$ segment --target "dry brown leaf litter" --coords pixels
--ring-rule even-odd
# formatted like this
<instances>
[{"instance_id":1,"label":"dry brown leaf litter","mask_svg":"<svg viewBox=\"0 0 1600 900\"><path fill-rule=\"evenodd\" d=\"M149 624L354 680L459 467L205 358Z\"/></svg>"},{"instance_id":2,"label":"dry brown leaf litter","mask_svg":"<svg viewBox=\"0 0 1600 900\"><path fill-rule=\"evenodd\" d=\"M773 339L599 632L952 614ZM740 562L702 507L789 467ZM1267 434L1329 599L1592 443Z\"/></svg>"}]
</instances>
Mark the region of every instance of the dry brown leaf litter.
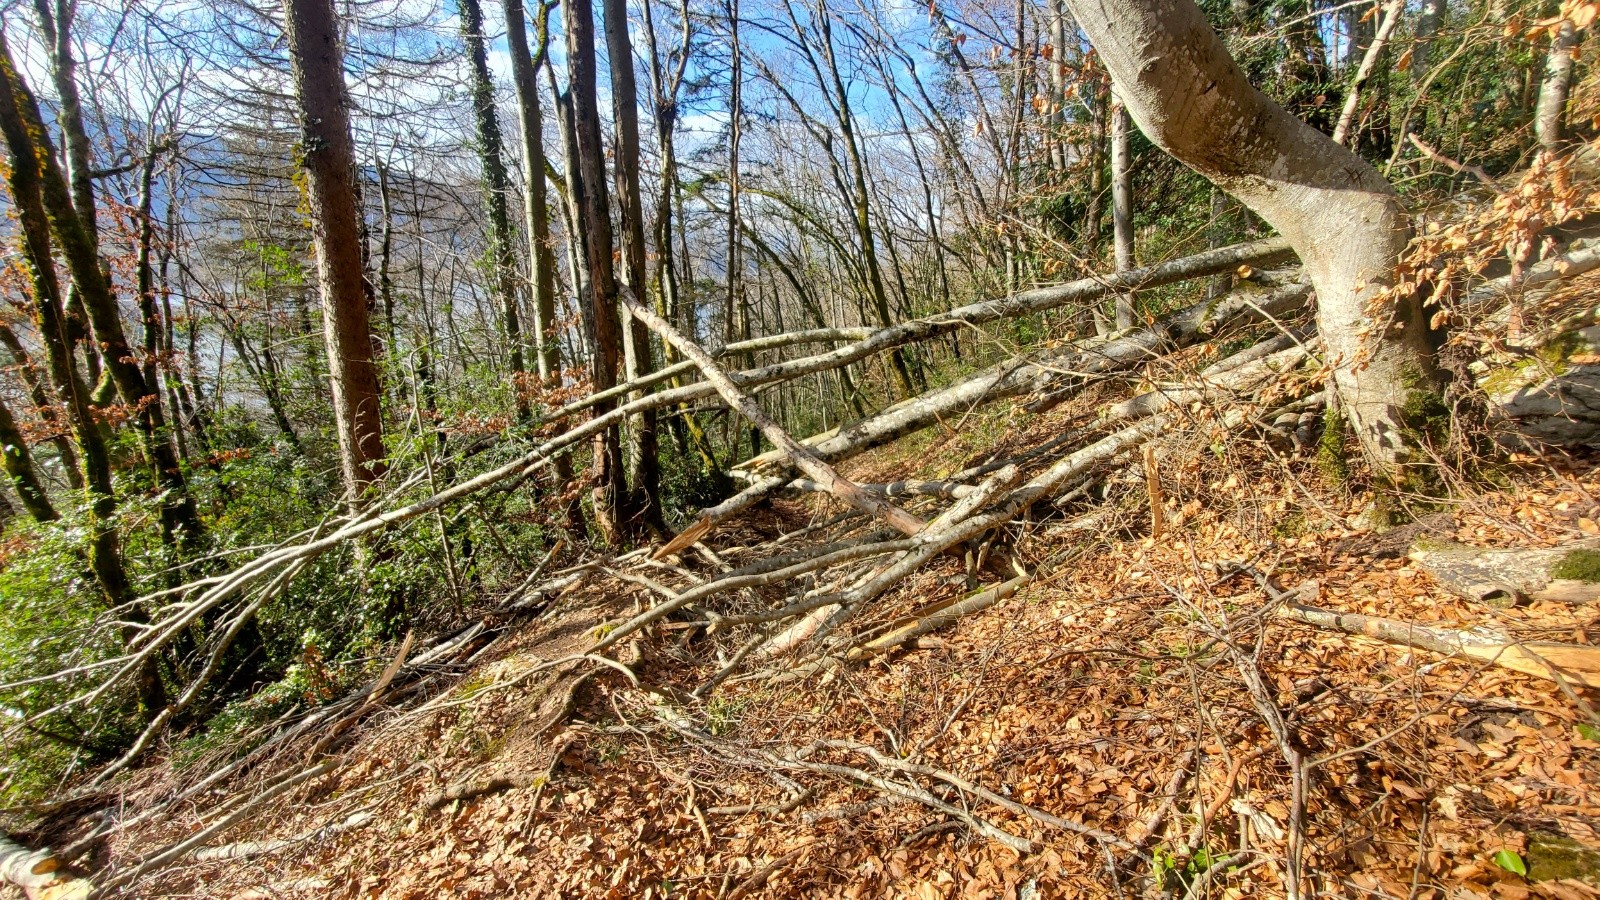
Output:
<instances>
[{"instance_id":1,"label":"dry brown leaf litter","mask_svg":"<svg viewBox=\"0 0 1600 900\"><path fill-rule=\"evenodd\" d=\"M1178 869L1230 852L1244 872L1213 878L1206 896L1279 896L1289 774L1227 655L1206 647L1208 629L1239 621L1260 644L1259 668L1314 757L1335 756L1318 770L1307 810L1307 869L1317 890L1336 896L1575 898L1600 894L1579 881L1529 882L1493 862L1498 850L1529 856L1529 835L1548 831L1600 846L1599 747L1579 705L1555 684L1483 665L1265 618L1263 635L1248 619L1267 599L1255 582L1230 567L1248 561L1285 589L1315 578L1317 606L1445 627L1489 626L1523 639L1600 640L1600 610L1551 604L1489 610L1444 593L1402 556L1367 552L1382 541L1355 526L1367 501L1316 488L1290 490L1265 448L1243 443L1223 451L1174 449L1166 470L1170 535L1158 544L1140 536L1146 514L1130 499L1114 533L1055 535L1046 521L1022 526L1011 549L1042 577L1014 598L935 635L920 648L788 685L732 682L694 715L721 740L749 748L797 747L822 738L854 741L951 771L1024 804L1139 842L1151 812L1167 809L1146 845L1166 854L1193 847ZM366 724L343 769L224 839L259 840L306 834L366 810L369 824L244 861L186 864L139 888L142 896L383 897L935 897L1114 896L1149 867L1122 868L1115 884L1100 846L982 803L971 811L1034 844L1036 852L1020 856L919 803L893 802L842 779L783 773L810 791L803 803L779 813L790 788L757 767L736 764L653 727L678 695L709 675L677 660L670 631L630 648L645 690L604 671L581 694L571 722L539 733L545 682L499 687L533 665L569 653L609 617L654 601L637 586L599 580L564 602L556 617L513 635L424 712L397 708ZM1479 546L1550 546L1598 532L1600 472L1589 460L1552 470L1542 462L1514 473L1515 486L1455 505L1440 536ZM1071 416L1065 412L975 438L954 432L863 459L849 475L862 481L938 476L1005 445L1026 446ZM209 824L225 796L218 792L113 842L111 858L129 859ZM878 622L962 591L961 565L942 559L879 600ZM731 548L795 528L820 512L783 501L716 539ZM502 776L526 784L427 809L428 797ZM1166 795L1180 766L1191 770L1173 802ZM861 767L862 757L829 751L829 761ZM160 787L148 772L129 797ZM287 754L273 768L292 772L298 761ZM1317 480L1296 463L1302 487Z\"/></svg>"}]
</instances>

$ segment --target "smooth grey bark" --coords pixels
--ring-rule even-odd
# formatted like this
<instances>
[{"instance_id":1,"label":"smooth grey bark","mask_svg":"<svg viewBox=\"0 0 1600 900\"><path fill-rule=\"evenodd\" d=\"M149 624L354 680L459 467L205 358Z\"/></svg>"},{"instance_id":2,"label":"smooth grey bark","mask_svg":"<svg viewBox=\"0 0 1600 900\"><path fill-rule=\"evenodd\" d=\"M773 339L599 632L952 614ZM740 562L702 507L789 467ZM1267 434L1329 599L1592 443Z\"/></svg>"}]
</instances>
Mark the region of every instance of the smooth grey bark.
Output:
<instances>
[{"instance_id":1,"label":"smooth grey bark","mask_svg":"<svg viewBox=\"0 0 1600 900\"><path fill-rule=\"evenodd\" d=\"M1110 113L1110 122L1114 247L1115 270L1122 273L1133 268L1134 262L1132 211L1132 194L1129 143L1129 119L1126 109L1119 96L1113 91ZM1123 331L1134 326L1134 298L1131 293L1118 295L1115 302L1115 328Z\"/></svg>"},{"instance_id":2,"label":"smooth grey bark","mask_svg":"<svg viewBox=\"0 0 1600 900\"><path fill-rule=\"evenodd\" d=\"M1546 58L1545 71L1536 106L1534 128L1540 146L1545 149L1553 149L1559 146L1565 138L1565 109L1570 91L1574 63L1573 52L1577 45L1577 31L1572 22L1564 20L1560 25Z\"/></svg>"},{"instance_id":3,"label":"smooth grey bark","mask_svg":"<svg viewBox=\"0 0 1600 900\"><path fill-rule=\"evenodd\" d=\"M1379 471L1389 475L1409 457L1403 410L1411 391L1430 382L1434 372L1428 331L1419 296L1386 296L1410 233L1406 213L1394 190L1370 165L1281 108L1250 84L1192 0L1069 0L1069 6L1116 82L1130 115L1155 143L1241 201L1284 235L1298 252L1317 291L1319 330L1327 347L1335 392L1369 459Z\"/></svg>"},{"instance_id":4,"label":"smooth grey bark","mask_svg":"<svg viewBox=\"0 0 1600 900\"><path fill-rule=\"evenodd\" d=\"M529 250L530 280L533 293L535 343L539 380L545 384L560 373L559 344L553 331L555 324L554 256L550 246L546 161L543 143L543 112L536 74L548 50L548 5L541 4L536 14L537 48L531 55L527 41L523 0L504 0L507 36L522 135L524 175L527 187L525 207L525 227Z\"/></svg>"}]
</instances>

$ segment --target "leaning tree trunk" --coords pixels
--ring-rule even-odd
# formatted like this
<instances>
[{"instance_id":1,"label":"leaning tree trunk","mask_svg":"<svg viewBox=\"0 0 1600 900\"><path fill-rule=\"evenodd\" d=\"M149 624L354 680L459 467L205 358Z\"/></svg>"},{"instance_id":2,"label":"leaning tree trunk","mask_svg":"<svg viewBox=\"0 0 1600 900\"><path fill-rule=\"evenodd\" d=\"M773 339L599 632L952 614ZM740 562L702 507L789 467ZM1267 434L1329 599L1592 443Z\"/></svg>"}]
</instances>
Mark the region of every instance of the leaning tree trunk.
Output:
<instances>
[{"instance_id":1,"label":"leaning tree trunk","mask_svg":"<svg viewBox=\"0 0 1600 900\"><path fill-rule=\"evenodd\" d=\"M36 99L19 71L12 67L6 47L8 88L6 102L0 106L0 116L6 119L6 141L15 159L26 159L37 200L71 278L71 288L86 309L111 382L134 419L153 478L165 494L160 516L166 533L191 548L199 546L204 532L169 436L158 388L148 381L125 334L112 281L97 252L94 233L74 207L68 176L62 171Z\"/></svg>"},{"instance_id":2,"label":"leaning tree trunk","mask_svg":"<svg viewBox=\"0 0 1600 900\"><path fill-rule=\"evenodd\" d=\"M45 488L37 473L26 441L4 400L0 397L0 466L9 478L24 507L35 520L42 523L58 520L59 515L49 501Z\"/></svg>"},{"instance_id":3,"label":"leaning tree trunk","mask_svg":"<svg viewBox=\"0 0 1600 900\"><path fill-rule=\"evenodd\" d=\"M66 408L82 458L86 498L91 515L88 539L88 561L108 609L121 609L122 637L129 641L149 618L138 603L123 561L114 518L118 507L111 475L110 451L90 400L90 390L75 366L54 258L40 165L49 162L33 151L42 136L36 119L27 122L19 109L32 100L22 84L4 37L0 32L0 131L10 152L5 175L19 232L21 259L29 277L36 324L54 387ZM155 658L142 665L136 679L141 708L151 716L167 702Z\"/></svg>"},{"instance_id":4,"label":"leaning tree trunk","mask_svg":"<svg viewBox=\"0 0 1600 900\"><path fill-rule=\"evenodd\" d=\"M379 380L374 360L368 308L368 287L362 251L362 219L358 197L355 160L338 22L331 0L284 0L287 37L302 122L307 191L324 313L334 410L346 493L350 501L358 501L385 472Z\"/></svg>"},{"instance_id":5,"label":"leaning tree trunk","mask_svg":"<svg viewBox=\"0 0 1600 900\"><path fill-rule=\"evenodd\" d=\"M1327 349L1337 396L1369 459L1380 472L1391 475L1407 460L1411 438L1404 411L1414 391L1429 389L1434 371L1428 329L1418 295L1387 296L1410 233L1405 211L1391 186L1367 163L1282 109L1250 84L1192 0L1068 0L1076 18L1099 52L1134 120L1159 146L1246 204L1288 239L1304 262L1318 294L1318 325Z\"/></svg>"}]
</instances>

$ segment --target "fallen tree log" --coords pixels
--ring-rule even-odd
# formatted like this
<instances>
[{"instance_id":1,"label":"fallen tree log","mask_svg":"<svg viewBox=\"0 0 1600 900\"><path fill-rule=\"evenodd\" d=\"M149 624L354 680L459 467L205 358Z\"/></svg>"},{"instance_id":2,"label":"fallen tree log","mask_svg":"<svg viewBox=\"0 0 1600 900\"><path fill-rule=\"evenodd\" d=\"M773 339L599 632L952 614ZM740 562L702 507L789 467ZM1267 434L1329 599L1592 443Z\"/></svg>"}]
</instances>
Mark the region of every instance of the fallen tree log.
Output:
<instances>
[{"instance_id":1,"label":"fallen tree log","mask_svg":"<svg viewBox=\"0 0 1600 900\"><path fill-rule=\"evenodd\" d=\"M1044 354L1029 360L1010 360L940 390L909 399L881 413L855 423L822 440L802 442L824 461L839 462L943 421L947 417L1013 396L1044 390L1060 390L1064 378L1080 379L1127 369L1158 356L1158 347L1185 347L1220 327L1247 321L1259 321L1264 315L1281 316L1300 306L1310 294L1309 286L1291 285L1265 296L1237 293L1220 301L1195 304L1165 321L1086 350L1077 348ZM725 502L706 509L689 529L698 540L720 523L744 511L791 481L785 474L764 477ZM740 464L742 470L777 461L777 454L766 454Z\"/></svg>"},{"instance_id":2,"label":"fallen tree log","mask_svg":"<svg viewBox=\"0 0 1600 900\"><path fill-rule=\"evenodd\" d=\"M1099 298L1114 292L1156 286L1211 275L1245 265L1267 265L1293 256L1286 243L1276 239L1226 247L1152 266L976 303L936 316L877 330L865 339L830 352L728 375L728 380L741 390L838 368L905 344L937 337L952 330ZM227 574L197 581L178 589L186 593L201 588L201 594L183 607L182 618L188 622L295 560L317 556L331 548L428 513L508 479L531 473L591 436L642 412L716 395L715 387L702 383L653 393L621 405L549 440L512 461L409 504L379 512L375 507L321 537L268 551ZM143 657L176 639L182 629L168 621L148 631L141 653L127 660L113 678L101 685L104 691L126 679ZM555 417L570 414L575 408L570 406L551 414ZM67 701L74 704L104 693L99 688L88 697ZM617 387L633 391L641 386L631 382ZM737 509L745 508L765 493L758 493ZM767 490L786 482L774 482Z\"/></svg>"},{"instance_id":3,"label":"fallen tree log","mask_svg":"<svg viewBox=\"0 0 1600 900\"><path fill-rule=\"evenodd\" d=\"M1282 608L1280 615L1313 626L1426 650L1448 656L1460 656L1553 681L1600 687L1600 647L1544 641L1517 641L1503 637L1417 625L1351 613L1344 613L1290 602Z\"/></svg>"},{"instance_id":4,"label":"fallen tree log","mask_svg":"<svg viewBox=\"0 0 1600 900\"><path fill-rule=\"evenodd\" d=\"M808 343L855 340L861 349L845 347L833 352L849 351L850 360L826 367L835 368L902 345L930 340L963 327L1046 311L1075 303L1087 303L1110 295L1163 286L1247 268L1265 268L1294 258L1288 243L1276 238L1228 246L1157 264L1107 275L1095 275L1063 284L1020 292L1003 298L980 301L936 315L880 329L860 328L825 328L766 336L731 343L709 352L714 358ZM549 414L548 421L557 421L601 402L658 384L698 367L687 360L576 401ZM732 375L754 374L775 368Z\"/></svg>"},{"instance_id":5,"label":"fallen tree log","mask_svg":"<svg viewBox=\"0 0 1600 900\"><path fill-rule=\"evenodd\" d=\"M962 598L953 599L921 612L911 621L894 628L887 633L851 649L846 656L846 660L854 662L888 652L933 631L946 627L964 617L982 611L1011 596L1033 579L1032 574L1023 574L1000 584Z\"/></svg>"},{"instance_id":6,"label":"fallen tree log","mask_svg":"<svg viewBox=\"0 0 1600 900\"><path fill-rule=\"evenodd\" d=\"M80 900L90 894L90 883L63 871L60 863L48 849L33 850L18 843L0 832L0 879L22 890L29 900Z\"/></svg>"},{"instance_id":7,"label":"fallen tree log","mask_svg":"<svg viewBox=\"0 0 1600 900\"><path fill-rule=\"evenodd\" d=\"M1416 545L1408 556L1446 589L1466 599L1498 606L1507 606L1530 600L1566 603L1589 603L1600 599L1600 553L1591 541L1579 546L1550 549L1482 549L1456 544L1430 543Z\"/></svg>"},{"instance_id":8,"label":"fallen tree log","mask_svg":"<svg viewBox=\"0 0 1600 900\"><path fill-rule=\"evenodd\" d=\"M346 519L319 537L274 548L229 572L160 592L164 596L182 593L186 601L164 607L162 618L143 633L137 652L105 664L115 670L94 687L67 699L41 716L93 701L125 681L142 661L180 637L189 623L233 597L271 581L292 562L312 558L347 541L359 539L446 506L478 492L537 471L594 434L639 413L715 395L715 387L702 382L651 394L628 402L548 440L502 465L403 506L376 504L363 514ZM1028 314L1125 291L1156 286L1230 270L1240 265L1264 266L1289 257L1288 247L1278 240L1226 248L1111 276L1097 277L973 304L936 316L878 330L856 342L825 353L727 375L730 382L743 391L847 365L892 348L1005 317ZM898 419L877 418L875 433L836 434L833 446L819 441L815 450L831 450L842 444L842 458L938 421L943 412L939 406L920 398L893 413ZM709 511L711 521L742 510L788 481L788 476L772 476ZM1057 365L1058 372L1040 371L1047 387L1052 376L1081 377L1081 369ZM951 410L978 400L945 393L943 399ZM415 479L390 492L390 504L416 484ZM825 451L818 454L825 462L832 461ZM637 383L620 387L636 391Z\"/></svg>"},{"instance_id":9,"label":"fallen tree log","mask_svg":"<svg viewBox=\"0 0 1600 900\"><path fill-rule=\"evenodd\" d=\"M720 359L738 354L815 343L860 341L871 336L876 330L868 327L827 328L785 333L732 342L710 352L713 357ZM550 415L546 421L558 421L599 403L674 379L697 368L692 361L685 360L580 399L564 406Z\"/></svg>"},{"instance_id":10,"label":"fallen tree log","mask_svg":"<svg viewBox=\"0 0 1600 900\"><path fill-rule=\"evenodd\" d=\"M301 784L329 773L341 763L339 759L329 759L315 766L282 779L242 804L227 816L184 839L147 857L131 870L112 877L104 883L96 886L96 895L106 895L117 889L127 886L174 863L205 842L258 813L269 802Z\"/></svg>"},{"instance_id":11,"label":"fallen tree log","mask_svg":"<svg viewBox=\"0 0 1600 900\"><path fill-rule=\"evenodd\" d=\"M1007 360L940 390L910 398L866 419L805 441L825 460L838 461L932 425L955 412L972 410L984 404L1029 393L1057 395L1080 387L1097 377L1128 371L1174 350L1190 346L1224 328L1286 315L1301 307L1312 292L1307 284L1290 284L1266 294L1253 289L1237 291L1217 301L1203 301L1190 306L1157 323L1108 339ZM781 459L775 452L743 461L738 468L752 471Z\"/></svg>"},{"instance_id":12,"label":"fallen tree log","mask_svg":"<svg viewBox=\"0 0 1600 900\"><path fill-rule=\"evenodd\" d=\"M953 481L903 480L882 484L858 483L857 487L864 491L885 497L908 496L926 496L947 499L962 499L977 490L977 486ZM810 479L798 478L787 483L787 489L810 492L827 492L826 486Z\"/></svg>"},{"instance_id":13,"label":"fallen tree log","mask_svg":"<svg viewBox=\"0 0 1600 900\"><path fill-rule=\"evenodd\" d=\"M776 446L781 449L793 465L815 480L827 493L909 535L922 531L923 522L876 494L862 490L804 447L779 425L749 396L732 383L710 354L663 319L637 302L626 285L619 295L621 303L631 314L696 365L706 379L732 408L758 428ZM686 548L698 540L698 536L684 537L692 533L687 531L664 546L657 556L662 557Z\"/></svg>"},{"instance_id":14,"label":"fallen tree log","mask_svg":"<svg viewBox=\"0 0 1600 900\"><path fill-rule=\"evenodd\" d=\"M242 842L199 849L193 856L199 862L242 860L275 853L296 845L312 841L320 841L363 826L375 819L374 813L363 810L352 814L344 820L324 825L292 838Z\"/></svg>"}]
</instances>

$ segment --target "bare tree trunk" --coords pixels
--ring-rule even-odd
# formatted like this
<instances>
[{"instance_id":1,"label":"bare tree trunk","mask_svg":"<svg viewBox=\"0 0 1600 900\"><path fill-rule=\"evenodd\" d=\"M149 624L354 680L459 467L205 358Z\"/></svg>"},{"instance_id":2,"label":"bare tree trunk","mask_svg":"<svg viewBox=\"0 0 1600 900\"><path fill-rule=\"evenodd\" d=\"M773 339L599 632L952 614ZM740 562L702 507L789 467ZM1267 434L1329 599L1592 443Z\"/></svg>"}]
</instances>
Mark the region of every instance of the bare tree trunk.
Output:
<instances>
[{"instance_id":1,"label":"bare tree trunk","mask_svg":"<svg viewBox=\"0 0 1600 900\"><path fill-rule=\"evenodd\" d=\"M166 208L165 239L160 245L158 269L161 327L160 331L162 359L160 368L162 381L166 389L169 407L175 423L174 433L179 439L179 453L188 462L192 462L192 457L182 441L183 428L187 429L192 438L194 455L204 456L211 447L203 418L197 413L181 374L182 365L175 344L175 322L172 303L173 288L171 265L175 253L179 204L175 178L169 177Z\"/></svg>"},{"instance_id":2,"label":"bare tree trunk","mask_svg":"<svg viewBox=\"0 0 1600 900\"><path fill-rule=\"evenodd\" d=\"M828 68L826 73L833 96L831 101L840 130L852 181L852 212L864 268L867 290L880 326L887 327L893 322L872 227L870 197L867 186L867 172L848 92L842 79L836 57L829 10L820 1L813 10L819 31L823 60ZM897 350L889 355L890 367L901 396L912 397L917 391L903 353Z\"/></svg>"},{"instance_id":3,"label":"bare tree trunk","mask_svg":"<svg viewBox=\"0 0 1600 900\"><path fill-rule=\"evenodd\" d=\"M536 75L548 52L548 14L551 7L542 3L536 14L537 46L531 55L527 42L523 0L504 0L508 41L522 133L524 173L526 184L525 229L529 247L530 280L533 294L535 341L538 373L541 381L548 384L558 375L560 367L559 344L553 331L556 319L554 277L555 260L550 245L546 175L546 157L543 144L543 113Z\"/></svg>"},{"instance_id":4,"label":"bare tree trunk","mask_svg":"<svg viewBox=\"0 0 1600 900\"><path fill-rule=\"evenodd\" d=\"M379 246L378 293L384 317L384 352L394 355L398 350L392 269L394 214L389 179L389 168L387 162L379 161L376 165L378 180L380 207L382 217Z\"/></svg>"},{"instance_id":5,"label":"bare tree trunk","mask_svg":"<svg viewBox=\"0 0 1600 900\"><path fill-rule=\"evenodd\" d=\"M1570 90L1574 63L1573 52L1578 43L1576 28L1570 20L1563 20L1552 42L1552 46L1546 57L1544 77L1539 92L1535 114L1534 127L1540 146L1546 150L1558 148L1566 137L1565 111Z\"/></svg>"},{"instance_id":6,"label":"bare tree trunk","mask_svg":"<svg viewBox=\"0 0 1600 900\"><path fill-rule=\"evenodd\" d=\"M524 173L527 192L524 211L533 304L537 374L542 385L554 386L560 383L561 357L556 311L555 262L550 235L546 155L543 140L544 120L542 102L537 81L538 68L547 62L549 43L548 17L555 3L542 1L536 12L536 47L531 55L527 44L524 0L503 0L522 137ZM564 455L554 463L557 480L564 485L573 478L572 459ZM574 501L566 512L570 524L576 531L581 523L581 504Z\"/></svg>"},{"instance_id":7,"label":"bare tree trunk","mask_svg":"<svg viewBox=\"0 0 1600 900\"><path fill-rule=\"evenodd\" d=\"M287 37L303 128L304 166L322 301L334 409L346 495L351 502L358 502L385 472L380 389L369 320L370 291L362 251L362 221L338 23L331 0L284 0Z\"/></svg>"},{"instance_id":8,"label":"bare tree trunk","mask_svg":"<svg viewBox=\"0 0 1600 900\"><path fill-rule=\"evenodd\" d=\"M1420 94L1426 87L1428 74L1431 69L1431 52L1433 43L1446 10L1446 0L1424 0L1415 25L1411 51L1412 61L1409 71L1412 89ZM1427 106L1419 101L1415 106L1415 112L1403 119L1400 140L1396 141L1388 167L1383 171L1388 172L1408 144L1407 137L1412 134L1422 134L1427 124Z\"/></svg>"},{"instance_id":9,"label":"bare tree trunk","mask_svg":"<svg viewBox=\"0 0 1600 900\"><path fill-rule=\"evenodd\" d=\"M1096 65L1087 67L1087 78L1090 88L1087 102L1090 106L1089 169L1089 193L1084 224L1080 232L1086 255L1097 263L1100 258L1106 187L1106 175L1110 125L1110 92ZM1093 323L1097 334L1104 336L1112 331L1112 321L1105 316L1101 305L1096 305L1092 311Z\"/></svg>"},{"instance_id":10,"label":"bare tree trunk","mask_svg":"<svg viewBox=\"0 0 1600 900\"><path fill-rule=\"evenodd\" d=\"M1120 273L1134 268L1134 246L1129 137L1130 124L1127 112L1119 96L1113 89L1110 107L1111 167L1115 270ZM1133 327L1135 319L1133 294L1118 294L1115 301L1115 328L1120 331Z\"/></svg>"},{"instance_id":11,"label":"bare tree trunk","mask_svg":"<svg viewBox=\"0 0 1600 900\"><path fill-rule=\"evenodd\" d=\"M601 391L616 385L621 343L615 278L612 259L613 243L598 105L593 10L590 0L567 0L563 7L566 36L573 137L577 153L576 176L567 189L576 201L588 278L587 297L582 303L591 345L591 374L594 390ZM593 466L595 483L592 496L597 523L608 542L618 543L624 533L626 492L620 430L615 424L596 435ZM595 407L595 415L604 415L612 404Z\"/></svg>"},{"instance_id":12,"label":"bare tree trunk","mask_svg":"<svg viewBox=\"0 0 1600 900\"><path fill-rule=\"evenodd\" d=\"M1392 475L1408 458L1412 441L1403 410L1414 391L1430 391L1434 372L1427 324L1417 295L1384 298L1410 234L1405 211L1393 189L1370 165L1292 116L1250 85L1192 0L1068 0L1113 76L1131 115L1158 145L1222 187L1280 231L1298 251L1317 290L1319 330L1328 350L1335 390L1368 458L1380 472Z\"/></svg>"},{"instance_id":13,"label":"bare tree trunk","mask_svg":"<svg viewBox=\"0 0 1600 900\"><path fill-rule=\"evenodd\" d=\"M740 38L740 0L729 0L725 10L729 32L730 66L729 106L730 112L728 174L729 202L727 212L727 279L725 327L725 341L748 340L751 335L748 300L745 290L740 181L741 148L744 113L743 98L743 53ZM753 425L749 433L752 456L760 453L761 430ZM742 362L747 367L754 365L754 356L746 354ZM732 457L739 457L736 445Z\"/></svg>"},{"instance_id":14,"label":"bare tree trunk","mask_svg":"<svg viewBox=\"0 0 1600 900\"><path fill-rule=\"evenodd\" d=\"M152 255L155 236L153 213L154 170L161 154L167 150L166 145L148 147L146 159L140 164L135 256L136 297L143 347L142 372L146 389L152 393L158 391L161 384L159 368L163 356L162 347L163 318L158 308ZM177 410L173 408L172 435L181 451L182 444L181 427Z\"/></svg>"},{"instance_id":15,"label":"bare tree trunk","mask_svg":"<svg viewBox=\"0 0 1600 900\"><path fill-rule=\"evenodd\" d=\"M1050 92L1050 123L1053 130L1048 139L1052 167L1059 171L1065 171L1070 163L1067 151L1068 145L1065 137L1067 98L1067 69L1066 65L1069 24L1065 0L1051 0L1050 21L1052 55L1048 61Z\"/></svg>"},{"instance_id":16,"label":"bare tree trunk","mask_svg":"<svg viewBox=\"0 0 1600 900\"><path fill-rule=\"evenodd\" d=\"M625 265L626 285L638 299L644 297L647 280L644 218L640 179L640 146L637 93L633 50L629 36L626 0L603 0L603 14L610 67L615 129L615 176L622 231L622 257ZM632 489L630 531L643 527L659 535L666 532L660 497L660 470L656 412L650 409L636 417L629 444ZM650 331L642 321L629 314L626 342L627 379L634 380L653 371Z\"/></svg>"},{"instance_id":17,"label":"bare tree trunk","mask_svg":"<svg viewBox=\"0 0 1600 900\"><path fill-rule=\"evenodd\" d=\"M1214 186L1210 190L1210 220L1207 227L1209 249L1217 249L1226 245L1228 236L1228 219L1231 202L1227 194ZM1224 273L1210 278L1207 287L1207 297L1214 300L1223 296L1232 288L1233 278L1232 273Z\"/></svg>"},{"instance_id":18,"label":"bare tree trunk","mask_svg":"<svg viewBox=\"0 0 1600 900\"><path fill-rule=\"evenodd\" d=\"M92 244L98 245L97 214L91 170L91 147L84 121L83 107L76 81L77 64L73 51L72 31L76 4L70 0L34 0L34 6L49 56L51 77L58 96L59 108L57 121L62 133L65 163L71 187L71 205L82 221ZM88 314L76 285L69 285L66 303L68 337L72 347L82 345L89 371L89 380L92 385L101 379L101 360L99 348L89 335Z\"/></svg>"},{"instance_id":19,"label":"bare tree trunk","mask_svg":"<svg viewBox=\"0 0 1600 900\"><path fill-rule=\"evenodd\" d=\"M1350 139L1352 128L1356 127L1357 114L1363 90L1373 73L1388 41L1397 26L1405 5L1405 0L1391 0L1386 7L1383 20L1365 51L1358 69L1348 87L1345 103L1333 133L1333 142L1342 145L1348 142L1353 146L1358 146L1360 142Z\"/></svg>"}]
</instances>

